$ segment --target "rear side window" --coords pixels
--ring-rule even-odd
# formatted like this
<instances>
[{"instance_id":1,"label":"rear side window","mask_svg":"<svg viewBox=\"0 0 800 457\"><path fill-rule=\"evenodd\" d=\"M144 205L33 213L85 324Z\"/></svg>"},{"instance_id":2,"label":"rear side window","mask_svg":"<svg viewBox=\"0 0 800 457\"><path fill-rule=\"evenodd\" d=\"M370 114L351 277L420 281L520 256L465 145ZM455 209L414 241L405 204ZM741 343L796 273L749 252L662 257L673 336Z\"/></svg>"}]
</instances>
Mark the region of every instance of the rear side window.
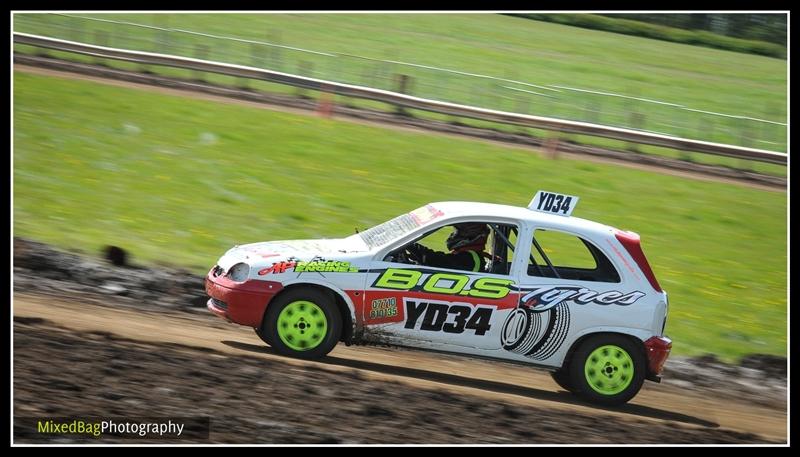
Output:
<instances>
[{"instance_id":1,"label":"rear side window","mask_svg":"<svg viewBox=\"0 0 800 457\"><path fill-rule=\"evenodd\" d=\"M620 278L616 269L603 252L591 243L580 237L568 233L552 230L536 229L534 234L528 268L528 275L587 281L606 282L620 282Z\"/></svg>"}]
</instances>

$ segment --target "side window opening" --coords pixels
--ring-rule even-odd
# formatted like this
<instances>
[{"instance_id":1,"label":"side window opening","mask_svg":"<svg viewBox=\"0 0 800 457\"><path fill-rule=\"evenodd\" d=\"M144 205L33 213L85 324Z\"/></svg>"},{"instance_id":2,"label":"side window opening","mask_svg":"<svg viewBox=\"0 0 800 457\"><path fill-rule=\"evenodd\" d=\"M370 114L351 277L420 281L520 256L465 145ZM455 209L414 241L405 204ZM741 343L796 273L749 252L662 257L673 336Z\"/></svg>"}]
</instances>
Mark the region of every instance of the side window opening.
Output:
<instances>
[{"instance_id":1,"label":"side window opening","mask_svg":"<svg viewBox=\"0 0 800 457\"><path fill-rule=\"evenodd\" d=\"M443 226L425 234L423 237L416 242L430 249L437 250L442 250L446 244L446 240L451 232L452 228L451 226Z\"/></svg>"},{"instance_id":2,"label":"side window opening","mask_svg":"<svg viewBox=\"0 0 800 457\"><path fill-rule=\"evenodd\" d=\"M619 283L621 279L616 269L604 253L591 243L584 239L574 235L558 231L538 229L534 232L528 268L528 276L550 277L576 280Z\"/></svg>"},{"instance_id":3,"label":"side window opening","mask_svg":"<svg viewBox=\"0 0 800 457\"><path fill-rule=\"evenodd\" d=\"M509 224L490 224L491 229L492 252L492 256L488 261L487 272L496 274L509 275L510 271L517 239L518 231L517 227Z\"/></svg>"},{"instance_id":4,"label":"side window opening","mask_svg":"<svg viewBox=\"0 0 800 457\"><path fill-rule=\"evenodd\" d=\"M452 258L453 252L448 251L447 246L448 237L454 232L456 224L450 224L432 230L411 242L392 251L383 259L387 261L470 271L469 265L474 265L474 262L461 262L465 259ZM469 222L473 224L484 224L488 229L488 234L483 252L474 256L480 258L481 265L477 271L504 275L509 275L518 232L517 225L488 222ZM422 250L415 245L425 247Z\"/></svg>"}]
</instances>

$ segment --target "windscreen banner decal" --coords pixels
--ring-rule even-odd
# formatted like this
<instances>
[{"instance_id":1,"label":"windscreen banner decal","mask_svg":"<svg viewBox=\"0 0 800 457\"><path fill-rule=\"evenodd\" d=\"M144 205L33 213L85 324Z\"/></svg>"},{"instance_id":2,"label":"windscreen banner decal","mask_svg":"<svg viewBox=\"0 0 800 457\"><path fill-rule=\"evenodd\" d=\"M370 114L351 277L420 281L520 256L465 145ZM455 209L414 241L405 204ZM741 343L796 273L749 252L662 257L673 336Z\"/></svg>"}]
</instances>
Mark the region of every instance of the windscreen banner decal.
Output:
<instances>
[{"instance_id":1,"label":"windscreen banner decal","mask_svg":"<svg viewBox=\"0 0 800 457\"><path fill-rule=\"evenodd\" d=\"M431 221L436 218L444 215L444 213L436 208L429 204L423 207L417 209L409 213L412 218L418 226L423 225Z\"/></svg>"}]
</instances>

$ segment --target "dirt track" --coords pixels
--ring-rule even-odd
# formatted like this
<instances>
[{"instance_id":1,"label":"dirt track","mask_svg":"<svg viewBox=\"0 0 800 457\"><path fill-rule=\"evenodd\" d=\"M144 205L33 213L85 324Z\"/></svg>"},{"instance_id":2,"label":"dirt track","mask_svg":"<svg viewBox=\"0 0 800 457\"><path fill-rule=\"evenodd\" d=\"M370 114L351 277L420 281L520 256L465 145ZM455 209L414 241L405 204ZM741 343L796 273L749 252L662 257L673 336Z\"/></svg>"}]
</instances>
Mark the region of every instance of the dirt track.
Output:
<instances>
[{"instance_id":1,"label":"dirt track","mask_svg":"<svg viewBox=\"0 0 800 457\"><path fill-rule=\"evenodd\" d=\"M66 301L43 296L16 294L14 302L14 412L15 416L123 415L178 416L200 414L212 417L211 442L478 443L786 443L786 409L752 405L666 385L648 384L630 404L618 409L601 409L578 401L555 385L548 374L518 365L393 348L339 346L322 362L306 362L277 356L247 328L226 323L204 312L190 313L171 310L138 310L127 303L101 304L84 300ZM41 437L15 429L15 442L41 442Z\"/></svg>"}]
</instances>

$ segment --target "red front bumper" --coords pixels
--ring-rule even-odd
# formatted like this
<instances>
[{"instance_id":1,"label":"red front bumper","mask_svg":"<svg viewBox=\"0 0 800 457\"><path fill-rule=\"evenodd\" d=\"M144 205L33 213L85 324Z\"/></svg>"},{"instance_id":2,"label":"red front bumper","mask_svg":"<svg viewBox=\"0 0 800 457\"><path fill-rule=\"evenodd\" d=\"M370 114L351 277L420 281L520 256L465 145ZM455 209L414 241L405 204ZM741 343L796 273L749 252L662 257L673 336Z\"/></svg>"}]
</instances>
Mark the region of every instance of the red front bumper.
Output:
<instances>
[{"instance_id":1,"label":"red front bumper","mask_svg":"<svg viewBox=\"0 0 800 457\"><path fill-rule=\"evenodd\" d=\"M216 315L235 323L252 327L260 327L267 305L278 292L283 288L280 283L272 281L249 280L241 283L235 282L224 276L214 276L213 269L206 275L205 284L206 292L211 298L207 304L208 309Z\"/></svg>"},{"instance_id":2,"label":"red front bumper","mask_svg":"<svg viewBox=\"0 0 800 457\"><path fill-rule=\"evenodd\" d=\"M646 341L644 343L648 360L648 367L651 374L656 376L660 374L671 350L672 342L669 338L657 336L653 336Z\"/></svg>"}]
</instances>

